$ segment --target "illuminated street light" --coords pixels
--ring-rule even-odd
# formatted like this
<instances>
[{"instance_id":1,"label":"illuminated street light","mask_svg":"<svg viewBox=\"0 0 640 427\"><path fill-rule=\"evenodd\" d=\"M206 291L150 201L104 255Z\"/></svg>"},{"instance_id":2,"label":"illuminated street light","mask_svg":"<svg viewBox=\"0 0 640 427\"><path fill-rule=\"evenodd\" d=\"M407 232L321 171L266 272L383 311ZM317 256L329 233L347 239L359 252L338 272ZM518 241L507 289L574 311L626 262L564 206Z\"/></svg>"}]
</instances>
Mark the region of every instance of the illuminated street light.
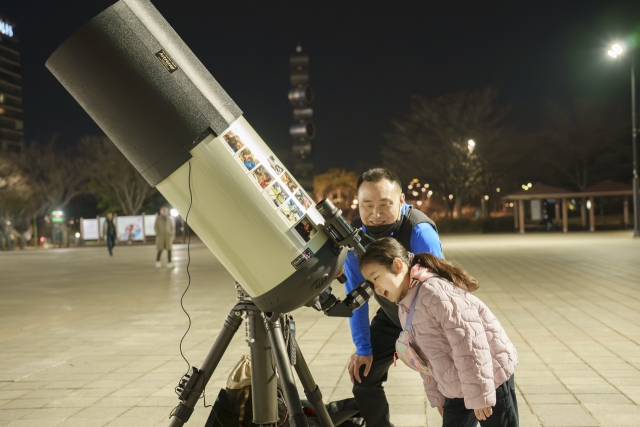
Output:
<instances>
[{"instance_id":1,"label":"illuminated street light","mask_svg":"<svg viewBox=\"0 0 640 427\"><path fill-rule=\"evenodd\" d=\"M615 59L621 56L628 56L631 64L631 93L632 115L632 155L633 169L632 173L633 179L633 211L634 223L633 227L634 231L634 237L640 237L640 199L639 195L640 185L638 176L637 147L637 142L636 138L637 134L636 122L635 93L635 81L634 56L632 51L627 52L627 55L624 55L623 45L615 42L607 52L609 56Z\"/></svg>"},{"instance_id":2,"label":"illuminated street light","mask_svg":"<svg viewBox=\"0 0 640 427\"><path fill-rule=\"evenodd\" d=\"M469 153L473 153L474 149L476 145L475 141L471 139L468 142L468 147Z\"/></svg>"},{"instance_id":3,"label":"illuminated street light","mask_svg":"<svg viewBox=\"0 0 640 427\"><path fill-rule=\"evenodd\" d=\"M170 211L170 215L173 217L177 217L179 215L178 211L174 208L173 207Z\"/></svg>"},{"instance_id":4,"label":"illuminated street light","mask_svg":"<svg viewBox=\"0 0 640 427\"><path fill-rule=\"evenodd\" d=\"M612 58L616 58L623 53L623 50L620 44L616 43L617 44L612 45L610 50L607 52Z\"/></svg>"}]
</instances>

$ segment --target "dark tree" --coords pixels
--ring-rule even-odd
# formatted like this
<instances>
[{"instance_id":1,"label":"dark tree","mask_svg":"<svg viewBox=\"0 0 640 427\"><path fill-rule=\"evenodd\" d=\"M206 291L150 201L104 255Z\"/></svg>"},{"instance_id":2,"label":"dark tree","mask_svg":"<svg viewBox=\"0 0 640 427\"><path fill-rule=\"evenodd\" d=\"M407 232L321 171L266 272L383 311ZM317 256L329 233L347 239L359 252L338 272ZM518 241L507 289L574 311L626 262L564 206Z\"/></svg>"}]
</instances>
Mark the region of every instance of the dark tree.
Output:
<instances>
[{"instance_id":1,"label":"dark tree","mask_svg":"<svg viewBox=\"0 0 640 427\"><path fill-rule=\"evenodd\" d=\"M128 215L136 215L140 213L144 205L156 192L109 139L105 136L84 136L79 143L79 151L88 161L90 165L90 176L91 180L89 186L92 193L98 198L100 207L106 211L116 210Z\"/></svg>"},{"instance_id":2,"label":"dark tree","mask_svg":"<svg viewBox=\"0 0 640 427\"><path fill-rule=\"evenodd\" d=\"M515 143L513 129L504 123L510 108L498 102L498 92L491 88L468 92L462 92L430 99L415 95L411 97L411 112L406 120L393 122L395 132L385 135L387 143L381 151L386 163L395 167L404 180L417 176L429 183L435 191L446 197L450 194L454 195L458 216L461 216L462 202L469 194L483 194L499 183L510 181L519 152ZM469 146L469 140L474 140L475 146Z\"/></svg>"},{"instance_id":3,"label":"dark tree","mask_svg":"<svg viewBox=\"0 0 640 427\"><path fill-rule=\"evenodd\" d=\"M628 137L630 126L625 114L619 109L609 105L585 101L577 101L569 105L563 105L555 101L548 101L545 106L545 118L540 138L553 179L560 184L567 184L579 190L583 190L603 179L618 179L626 175L631 179L631 166L629 161L631 152L630 136Z\"/></svg>"},{"instance_id":4,"label":"dark tree","mask_svg":"<svg viewBox=\"0 0 640 427\"><path fill-rule=\"evenodd\" d=\"M19 166L20 158L20 154L4 154L0 153L0 222L8 223L6 222L14 223L20 218L30 217L35 213L36 207L33 196L34 192L29 178Z\"/></svg>"},{"instance_id":5,"label":"dark tree","mask_svg":"<svg viewBox=\"0 0 640 427\"><path fill-rule=\"evenodd\" d=\"M60 148L57 143L58 135L54 135L46 144L42 145L35 142L27 147L18 162L21 169L29 178L35 201L37 205L36 214L41 215L47 214L56 209L62 209L75 197L88 192L89 163L86 157L77 155L71 148Z\"/></svg>"}]
</instances>

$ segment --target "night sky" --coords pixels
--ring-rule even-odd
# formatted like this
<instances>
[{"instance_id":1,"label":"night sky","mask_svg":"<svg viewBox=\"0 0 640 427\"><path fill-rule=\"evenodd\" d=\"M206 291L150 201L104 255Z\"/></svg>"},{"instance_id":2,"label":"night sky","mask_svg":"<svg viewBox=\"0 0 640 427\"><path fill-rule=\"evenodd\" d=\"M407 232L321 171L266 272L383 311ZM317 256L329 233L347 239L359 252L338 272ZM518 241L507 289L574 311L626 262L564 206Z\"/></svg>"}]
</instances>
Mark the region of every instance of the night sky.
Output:
<instances>
[{"instance_id":1,"label":"night sky","mask_svg":"<svg viewBox=\"0 0 640 427\"><path fill-rule=\"evenodd\" d=\"M411 93L429 97L487 86L499 87L504 98L515 105L511 119L524 132L537 128L543 101L549 97L566 101L577 98L617 100L629 109L629 65L608 60L605 53L608 42L629 34L640 22L640 1L551 1L383 2L258 1L153 0L156 7L244 112L245 116L274 151L288 149L292 143L288 133L292 110L286 96L289 88L289 56L299 41L310 56L310 76L317 97L313 105L317 132L313 162L318 173L336 166L358 171L380 161L379 149L384 133L392 131L391 119L402 119L408 112ZM2 0L0 15L16 22L22 57L26 142L45 140L56 131L68 145L84 134L102 133L44 66L46 59L60 44L86 22L112 4L113 0L70 0L52 1Z\"/></svg>"}]
</instances>

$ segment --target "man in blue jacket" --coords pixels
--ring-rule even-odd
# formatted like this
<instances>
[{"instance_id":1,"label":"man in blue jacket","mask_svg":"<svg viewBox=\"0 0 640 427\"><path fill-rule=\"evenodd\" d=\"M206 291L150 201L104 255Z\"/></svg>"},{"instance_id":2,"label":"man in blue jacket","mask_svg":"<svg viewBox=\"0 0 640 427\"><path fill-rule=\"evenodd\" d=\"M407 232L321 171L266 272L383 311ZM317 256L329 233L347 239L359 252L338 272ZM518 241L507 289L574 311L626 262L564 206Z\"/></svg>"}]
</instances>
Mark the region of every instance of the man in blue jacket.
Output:
<instances>
[{"instance_id":1,"label":"man in blue jacket","mask_svg":"<svg viewBox=\"0 0 640 427\"><path fill-rule=\"evenodd\" d=\"M368 427L391 427L389 407L382 384L386 381L389 368L393 362L396 341L402 330L399 319L397 306L385 298L375 295L380 307L370 324L369 317L368 304L356 311L350 321L352 336L357 351L351 357L348 369L353 385L353 393L361 413ZM392 237L400 241L407 250L413 253L421 253L428 252L442 259L442 250L435 223L424 214L406 203L401 183L396 174L386 168L375 168L364 173L357 182L359 216L351 223L355 227L362 227L362 242L365 246L376 239L387 237ZM365 280L358 269L358 260L355 252L350 252L345 263L346 288L348 293Z\"/></svg>"}]
</instances>

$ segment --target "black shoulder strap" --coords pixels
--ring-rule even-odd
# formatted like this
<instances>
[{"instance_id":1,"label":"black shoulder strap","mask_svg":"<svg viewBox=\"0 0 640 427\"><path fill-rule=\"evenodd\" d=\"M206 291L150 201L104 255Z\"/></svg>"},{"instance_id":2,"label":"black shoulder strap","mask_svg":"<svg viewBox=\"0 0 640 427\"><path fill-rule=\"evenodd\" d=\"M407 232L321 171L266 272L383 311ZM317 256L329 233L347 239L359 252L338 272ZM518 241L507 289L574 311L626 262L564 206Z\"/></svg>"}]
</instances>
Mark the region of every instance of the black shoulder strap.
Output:
<instances>
[{"instance_id":1,"label":"black shoulder strap","mask_svg":"<svg viewBox=\"0 0 640 427\"><path fill-rule=\"evenodd\" d=\"M409 208L405 214L401 225L397 239L408 250L410 250L410 241L412 232L415 226L422 223L427 223L433 226L436 232L438 232L435 222L422 212L413 208Z\"/></svg>"}]
</instances>

